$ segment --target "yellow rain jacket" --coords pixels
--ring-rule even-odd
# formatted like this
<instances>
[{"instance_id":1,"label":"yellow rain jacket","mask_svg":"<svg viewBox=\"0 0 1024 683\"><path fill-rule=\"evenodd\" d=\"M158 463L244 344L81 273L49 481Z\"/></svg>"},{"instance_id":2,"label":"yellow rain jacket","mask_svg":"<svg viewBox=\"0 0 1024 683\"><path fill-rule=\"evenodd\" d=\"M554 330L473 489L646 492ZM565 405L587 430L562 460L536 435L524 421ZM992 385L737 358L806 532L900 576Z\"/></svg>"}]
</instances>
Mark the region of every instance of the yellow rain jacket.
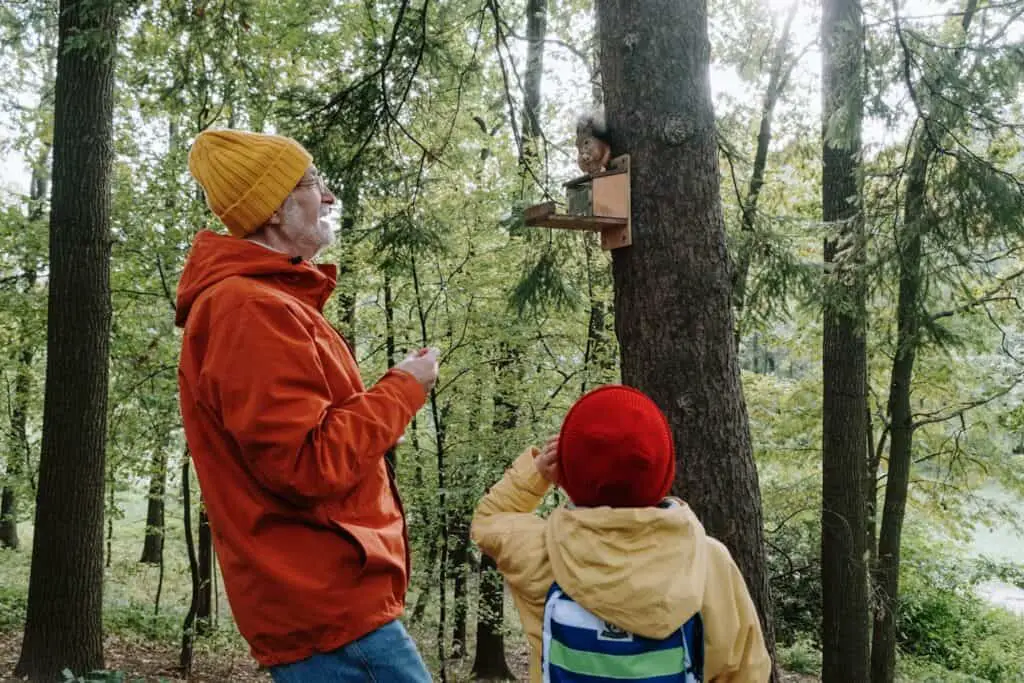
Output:
<instances>
[{"instance_id":1,"label":"yellow rain jacket","mask_svg":"<svg viewBox=\"0 0 1024 683\"><path fill-rule=\"evenodd\" d=\"M641 636L660 639L668 636L699 611L703 621L705 644L705 681L719 683L763 683L769 680L771 663L765 647L758 617L743 578L724 545L708 536L692 510L680 500L678 506L622 509L602 508L558 508L545 520L533 513L550 487L532 463L538 449L532 448L523 453L478 505L472 522L471 537L496 563L510 587L531 647L530 676L533 683L541 682L542 622L546 596L554 580L575 601L606 622Z\"/></svg>"}]
</instances>

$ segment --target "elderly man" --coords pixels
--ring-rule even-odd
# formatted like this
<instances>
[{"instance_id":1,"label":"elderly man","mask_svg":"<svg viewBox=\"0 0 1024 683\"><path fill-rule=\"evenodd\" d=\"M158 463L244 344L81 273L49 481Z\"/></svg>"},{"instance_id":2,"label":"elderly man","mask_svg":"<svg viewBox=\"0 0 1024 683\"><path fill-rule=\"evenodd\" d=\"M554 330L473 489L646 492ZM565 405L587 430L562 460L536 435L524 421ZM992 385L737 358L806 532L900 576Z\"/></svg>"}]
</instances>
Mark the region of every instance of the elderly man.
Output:
<instances>
[{"instance_id":1,"label":"elderly man","mask_svg":"<svg viewBox=\"0 0 1024 683\"><path fill-rule=\"evenodd\" d=\"M196 237L178 288L176 323L184 329L179 372L180 400L185 432L206 505L233 615L256 660L280 683L334 681L430 682L430 677L415 646L400 623L410 571L407 529L395 479L383 455L397 442L437 379L437 351L430 349L413 353L367 390L347 343L324 318L322 310L337 281L335 267L309 263L334 238L326 216L335 200L312 164L311 155L292 138L214 129L199 134L189 154L190 171L204 189L208 204L232 235L203 231Z\"/></svg>"}]
</instances>

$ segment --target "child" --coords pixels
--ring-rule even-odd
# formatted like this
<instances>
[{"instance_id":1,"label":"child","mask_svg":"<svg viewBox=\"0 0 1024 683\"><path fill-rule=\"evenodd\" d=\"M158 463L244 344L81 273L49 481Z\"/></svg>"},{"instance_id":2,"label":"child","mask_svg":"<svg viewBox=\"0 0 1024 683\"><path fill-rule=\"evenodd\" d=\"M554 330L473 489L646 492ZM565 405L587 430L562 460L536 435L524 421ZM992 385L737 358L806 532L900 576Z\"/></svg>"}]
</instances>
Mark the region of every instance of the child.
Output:
<instances>
[{"instance_id":1,"label":"child","mask_svg":"<svg viewBox=\"0 0 1024 683\"><path fill-rule=\"evenodd\" d=\"M472 524L472 536L483 552L493 557L510 587L531 647L530 680L535 683L627 681L765 683L772 672L758 617L743 578L725 546L708 536L690 508L681 500L666 497L675 477L675 455L668 422L654 403L638 390L611 384L584 395L566 414L559 436L550 440L540 452L533 447L521 455L478 505ZM562 487L573 503L553 511L546 521L533 513L553 482Z\"/></svg>"}]
</instances>

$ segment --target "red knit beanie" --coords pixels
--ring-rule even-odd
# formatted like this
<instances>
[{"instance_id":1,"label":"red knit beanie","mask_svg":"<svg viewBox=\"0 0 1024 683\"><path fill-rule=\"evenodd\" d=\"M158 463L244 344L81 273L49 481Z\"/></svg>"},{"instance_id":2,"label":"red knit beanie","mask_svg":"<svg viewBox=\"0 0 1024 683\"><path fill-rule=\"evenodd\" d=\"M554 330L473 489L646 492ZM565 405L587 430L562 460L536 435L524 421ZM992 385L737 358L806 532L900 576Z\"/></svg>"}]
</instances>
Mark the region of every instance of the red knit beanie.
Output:
<instances>
[{"instance_id":1,"label":"red knit beanie","mask_svg":"<svg viewBox=\"0 0 1024 683\"><path fill-rule=\"evenodd\" d=\"M587 507L643 507L656 505L669 493L675 475L675 456L671 432L666 417L651 399L636 389L620 385L606 385L584 395L568 411L560 432L557 455L560 468L560 484L576 505Z\"/></svg>"}]
</instances>

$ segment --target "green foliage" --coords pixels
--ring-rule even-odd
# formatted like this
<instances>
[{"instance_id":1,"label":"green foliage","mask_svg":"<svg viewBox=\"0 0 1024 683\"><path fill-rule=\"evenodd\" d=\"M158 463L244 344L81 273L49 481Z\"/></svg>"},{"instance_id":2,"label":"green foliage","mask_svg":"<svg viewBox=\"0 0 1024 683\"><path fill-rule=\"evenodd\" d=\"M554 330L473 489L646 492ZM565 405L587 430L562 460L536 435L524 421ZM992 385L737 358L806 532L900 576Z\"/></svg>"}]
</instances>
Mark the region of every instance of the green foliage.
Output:
<instances>
[{"instance_id":1,"label":"green foliage","mask_svg":"<svg viewBox=\"0 0 1024 683\"><path fill-rule=\"evenodd\" d=\"M27 591L22 588L3 584L0 588L0 632L20 628L24 623L27 607Z\"/></svg>"},{"instance_id":2,"label":"green foliage","mask_svg":"<svg viewBox=\"0 0 1024 683\"><path fill-rule=\"evenodd\" d=\"M935 559L935 555L926 547L909 553L908 562L913 564L913 570L904 572L898 627L900 649L906 654L995 683L1018 681L1024 676L1024 620L1003 610L986 604L975 592L978 580L986 577L980 572L971 574L966 563Z\"/></svg>"},{"instance_id":3,"label":"green foliage","mask_svg":"<svg viewBox=\"0 0 1024 683\"><path fill-rule=\"evenodd\" d=\"M801 637L791 644L780 647L778 653L779 662L784 669L801 674L817 674L821 672L822 655L819 646L809 638Z\"/></svg>"},{"instance_id":4,"label":"green foliage","mask_svg":"<svg viewBox=\"0 0 1024 683\"><path fill-rule=\"evenodd\" d=\"M177 612L165 612L154 615L152 606L147 604L130 603L126 605L108 608L104 612L104 632L110 634L116 634L131 639L139 639L157 642L173 642L180 637L182 625L181 615Z\"/></svg>"},{"instance_id":5,"label":"green foliage","mask_svg":"<svg viewBox=\"0 0 1024 683\"><path fill-rule=\"evenodd\" d=\"M64 683L141 683L147 679L139 678L127 677L124 673L117 671L98 670L83 675L77 676L69 669L63 669ZM156 680L162 683L171 679L159 678Z\"/></svg>"}]
</instances>

